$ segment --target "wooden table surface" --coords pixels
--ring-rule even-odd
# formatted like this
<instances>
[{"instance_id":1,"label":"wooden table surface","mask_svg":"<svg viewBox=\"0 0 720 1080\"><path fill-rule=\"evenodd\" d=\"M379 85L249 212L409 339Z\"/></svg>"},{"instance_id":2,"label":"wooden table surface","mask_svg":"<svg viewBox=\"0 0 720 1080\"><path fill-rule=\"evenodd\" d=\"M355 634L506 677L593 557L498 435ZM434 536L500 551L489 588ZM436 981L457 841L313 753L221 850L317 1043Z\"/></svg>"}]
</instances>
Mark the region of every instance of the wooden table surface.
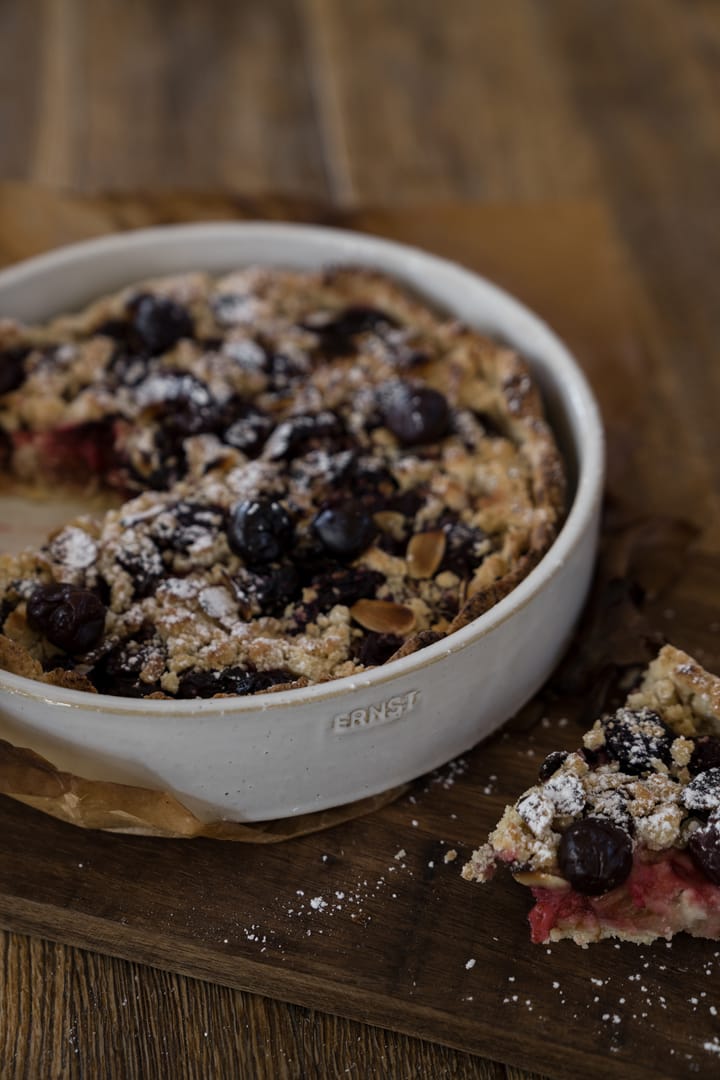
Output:
<instances>
[{"instance_id":1,"label":"wooden table surface","mask_svg":"<svg viewBox=\"0 0 720 1080\"><path fill-rule=\"evenodd\" d=\"M486 202L592 199L610 216L646 292L654 339L677 367L678 412L692 423L692 439L707 465L710 488L701 512L716 529L720 507L720 378L717 268L720 264L720 124L720 7L715 0L518 0L503 5L479 0L205 0L3 0L0 11L0 179L27 181L79 193L101 190L220 189L244 195L272 192L339 207L410 206L472 198ZM529 1075L436 1045L49 942L3 933L0 937L0 1075L4 1077L398 1077L525 1078Z\"/></svg>"}]
</instances>

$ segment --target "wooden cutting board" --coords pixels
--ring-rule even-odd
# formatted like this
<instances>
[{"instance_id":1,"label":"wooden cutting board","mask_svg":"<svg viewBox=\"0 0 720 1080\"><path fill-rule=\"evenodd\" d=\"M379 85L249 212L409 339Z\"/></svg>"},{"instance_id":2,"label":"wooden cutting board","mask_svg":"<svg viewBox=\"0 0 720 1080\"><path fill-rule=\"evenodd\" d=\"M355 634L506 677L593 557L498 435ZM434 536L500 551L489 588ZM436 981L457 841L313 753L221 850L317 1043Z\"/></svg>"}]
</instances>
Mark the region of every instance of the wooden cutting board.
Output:
<instances>
[{"instance_id":1,"label":"wooden cutting board","mask_svg":"<svg viewBox=\"0 0 720 1080\"><path fill-rule=\"evenodd\" d=\"M405 797L373 815L316 835L269 847L122 837L80 831L0 798L0 925L391 1028L557 1077L716 1076L720 1067L720 946L686 939L643 948L605 943L584 951L565 943L548 948L529 945L526 892L506 879L481 888L461 881L460 866L506 804L533 780L546 751L577 744L579 704L556 694L537 701L496 737L438 773L419 780ZM644 615L658 631L720 672L720 550L716 500L699 433L683 409L682 374L664 350L659 322L603 212L591 204L492 208L473 206L355 214L335 221L426 246L482 270L536 308L574 347L600 398L608 428L611 491L639 511L690 518L704 529L691 555L675 568L677 581L649 603ZM189 197L75 200L0 187L0 261L7 262L58 243L154 221L255 216L321 218L316 208ZM642 552L643 571L663 563L662 573L649 579L667 581L667 550L649 540Z\"/></svg>"}]
</instances>

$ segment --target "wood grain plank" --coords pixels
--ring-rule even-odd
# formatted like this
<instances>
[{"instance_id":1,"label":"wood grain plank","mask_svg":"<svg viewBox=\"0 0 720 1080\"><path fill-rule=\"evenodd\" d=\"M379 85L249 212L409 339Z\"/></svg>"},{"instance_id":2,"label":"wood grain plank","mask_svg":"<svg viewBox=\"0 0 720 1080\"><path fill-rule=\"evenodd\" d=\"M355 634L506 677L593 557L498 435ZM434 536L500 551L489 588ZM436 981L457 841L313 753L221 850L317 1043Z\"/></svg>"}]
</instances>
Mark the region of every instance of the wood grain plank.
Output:
<instances>
[{"instance_id":1,"label":"wood grain plank","mask_svg":"<svg viewBox=\"0 0 720 1080\"><path fill-rule=\"evenodd\" d=\"M41 64L40 38L37 31L41 23L41 0L27 0L26 4L12 1L0 4L0 174L4 179L25 178L31 174L34 133L39 108L37 80L34 76Z\"/></svg>"},{"instance_id":2,"label":"wood grain plank","mask_svg":"<svg viewBox=\"0 0 720 1080\"><path fill-rule=\"evenodd\" d=\"M316 59L323 69L324 89L336 130L342 131L346 201L390 204L455 196L506 200L588 196L597 192L593 141L574 114L573 106L564 91L561 62L545 39L537 2L518 0L511 4L477 4L475 0L449 0L440 7L431 0L348 0L340 6L328 0L305 0L304 8L317 42Z\"/></svg>"},{"instance_id":3,"label":"wood grain plank","mask_svg":"<svg viewBox=\"0 0 720 1080\"><path fill-rule=\"evenodd\" d=\"M216 1L206 4L101 0L7 0L0 11L3 94L0 176L20 175L76 189L223 185L248 190L267 189L330 197L343 204L470 196L486 198L542 198L616 195L626 202L649 197L714 198L718 159L717 84L720 20L715 2L650 0L606 4L517 0L511 5L477 5L471 0L451 0L440 9L429 0L356 0L337 6L326 0Z\"/></svg>"},{"instance_id":4,"label":"wood grain plank","mask_svg":"<svg viewBox=\"0 0 720 1080\"><path fill-rule=\"evenodd\" d=\"M312 1080L330 1077L451 1077L460 1080L502 1080L504 1068L457 1051L298 1007L290 1009L282 1003L44 940L0 932L0 978L4 987L0 1048L3 1079L115 1077L124 1080L146 1080L167 1075L176 1080L201 1080L232 1075L260 1080Z\"/></svg>"},{"instance_id":5,"label":"wood grain plank","mask_svg":"<svg viewBox=\"0 0 720 1080\"><path fill-rule=\"evenodd\" d=\"M190 0L161 0L149 6L140 0L45 0L41 24L45 61L40 73L43 108L35 120L36 156L30 176L37 181L82 191L143 186L210 186L323 195L327 188L322 150L315 121L299 23L293 0L276 0L271 6L258 0L240 4L225 0L200 5Z\"/></svg>"},{"instance_id":6,"label":"wood grain plank","mask_svg":"<svg viewBox=\"0 0 720 1080\"><path fill-rule=\"evenodd\" d=\"M718 139L717 100L713 90L712 64L703 46L718 33L719 12L703 6L676 0L613 0L597 4L561 0L551 5L537 5L548 38L556 54L562 57L567 95L574 101L579 121L593 133L603 189L614 198L631 202L636 198L716 201L720 143Z\"/></svg>"},{"instance_id":7,"label":"wood grain plank","mask_svg":"<svg viewBox=\"0 0 720 1080\"><path fill-rule=\"evenodd\" d=\"M38 73L38 95L37 122L34 129L34 141L31 174L36 181L58 187L69 186L75 178L75 171L81 152L83 117L83 104L86 92L81 51L79 45L82 28L78 7L74 0L43 0L41 7L40 58Z\"/></svg>"},{"instance_id":8,"label":"wood grain plank","mask_svg":"<svg viewBox=\"0 0 720 1080\"><path fill-rule=\"evenodd\" d=\"M593 133L602 188L653 307L657 347L667 351L666 370L672 371L681 425L696 441L713 479L707 490L711 529L717 527L720 492L720 428L714 420L720 398L720 366L717 362L717 342L720 338L720 309L715 301L713 283L720 258L720 206L717 195L720 172L720 126L717 109L720 45L720 7L714 3L682 3L672 0L637 0L632 4L579 5L568 0L541 8L547 32L565 65L567 93L574 99L580 121Z\"/></svg>"},{"instance_id":9,"label":"wood grain plank","mask_svg":"<svg viewBox=\"0 0 720 1080\"><path fill-rule=\"evenodd\" d=\"M667 378L672 385L679 425L695 448L695 460L702 461L708 477L704 497L694 513L717 545L720 541L720 426L717 421L720 398L720 367L717 344L720 339L720 310L714 299L716 269L720 262L720 206L674 204L640 206L632 215L625 209L617 213L629 250L642 278L646 294L654 312L654 333L656 348L665 353ZM674 439L678 429L674 428L667 438Z\"/></svg>"}]
</instances>

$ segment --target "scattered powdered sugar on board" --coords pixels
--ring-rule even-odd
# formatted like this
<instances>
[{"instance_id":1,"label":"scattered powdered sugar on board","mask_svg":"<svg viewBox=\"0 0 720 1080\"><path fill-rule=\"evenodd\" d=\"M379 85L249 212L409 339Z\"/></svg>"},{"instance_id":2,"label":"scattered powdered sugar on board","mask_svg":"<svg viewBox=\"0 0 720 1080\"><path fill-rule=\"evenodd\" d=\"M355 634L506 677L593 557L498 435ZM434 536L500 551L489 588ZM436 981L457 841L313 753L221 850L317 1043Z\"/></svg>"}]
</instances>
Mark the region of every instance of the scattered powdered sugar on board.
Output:
<instances>
[{"instance_id":1,"label":"scattered powdered sugar on board","mask_svg":"<svg viewBox=\"0 0 720 1080\"><path fill-rule=\"evenodd\" d=\"M587 1024L588 1019L594 1016L606 1039L608 1052L618 1056L630 1046L631 1030L642 1041L652 1030L663 1036L676 1029L668 1026L668 1013L674 1006L677 1017L677 984L667 965L660 962L662 942L656 942L651 954L635 952L633 946L615 942L613 947L623 951L626 957L637 959L636 971L587 976L590 985L599 991L583 1003L578 990L578 977L573 973L565 986L561 977L549 967L549 990L555 994L567 1020ZM540 1001L533 998L523 984L528 977L533 981L531 972L516 969L516 973L506 976L511 991L499 999L505 1006L535 1014L541 1022ZM708 1023L715 1027L711 1019L718 1016L718 1005L711 1002L709 991L699 989L685 1000L699 1016L707 1017ZM720 1055L720 1035L695 1029L691 1033L686 1026L682 1031L682 1037L686 1042L697 1040L695 1045L712 1055ZM689 1068L690 1073L701 1072L701 1067L695 1061L695 1055L678 1046L666 1049L671 1057L694 1062ZM720 952L715 951L699 968L706 975L713 974ZM629 983L633 991L633 1006L628 1003L627 988ZM591 959L595 954L589 951L581 957ZM691 969L681 968L677 974ZM597 953L603 961L600 947ZM550 948L544 951L552 956Z\"/></svg>"},{"instance_id":2,"label":"scattered powdered sugar on board","mask_svg":"<svg viewBox=\"0 0 720 1080\"><path fill-rule=\"evenodd\" d=\"M439 787L445 791L449 791L459 779L467 773L469 768L469 762L464 756L450 761L443 767L435 770L426 777L424 785L421 790L421 794L426 795L431 794L433 787ZM417 795L412 798L417 802Z\"/></svg>"},{"instance_id":3,"label":"scattered powdered sugar on board","mask_svg":"<svg viewBox=\"0 0 720 1080\"><path fill-rule=\"evenodd\" d=\"M489 774L488 781L482 788L483 795L491 795L495 793L497 786L498 776L495 774Z\"/></svg>"},{"instance_id":4,"label":"scattered powdered sugar on board","mask_svg":"<svg viewBox=\"0 0 720 1080\"><path fill-rule=\"evenodd\" d=\"M335 920L330 918L344 916L367 925L372 922L375 915L381 916L388 900L398 900L398 887L389 876L404 872L409 877L415 877L415 871L408 866L406 849L402 848L392 855L392 862L388 861L385 873L378 876L358 877L352 882L306 899L306 889L296 889L292 900L276 897L275 901L286 917L294 921L312 919L312 925L305 926L301 932L308 938L316 933L323 935ZM380 900L383 906L376 911L372 909L374 902ZM322 856L321 861L327 866L329 861L327 856Z\"/></svg>"}]
</instances>

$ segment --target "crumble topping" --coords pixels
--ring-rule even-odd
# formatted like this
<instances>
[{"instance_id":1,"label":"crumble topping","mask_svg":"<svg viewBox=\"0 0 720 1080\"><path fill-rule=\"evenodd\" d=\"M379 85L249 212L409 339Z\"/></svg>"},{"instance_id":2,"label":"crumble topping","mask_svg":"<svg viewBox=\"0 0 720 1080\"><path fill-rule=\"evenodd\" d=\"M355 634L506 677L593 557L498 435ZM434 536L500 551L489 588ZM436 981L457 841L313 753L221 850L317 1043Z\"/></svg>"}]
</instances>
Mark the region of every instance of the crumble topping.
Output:
<instances>
[{"instance_id":1,"label":"crumble topping","mask_svg":"<svg viewBox=\"0 0 720 1080\"><path fill-rule=\"evenodd\" d=\"M380 274L350 268L312 273L249 268L215 279L191 273L133 287L39 328L0 319L0 466L6 475L52 483L70 476L111 486L125 502L99 519L69 521L39 551L0 557L0 635L27 652L37 674L65 669L86 678L85 688L128 695L208 696L218 693L249 693L350 675L430 643L480 615L521 580L553 541L563 514L563 470L529 370L515 353L444 317Z\"/></svg>"}]
</instances>

